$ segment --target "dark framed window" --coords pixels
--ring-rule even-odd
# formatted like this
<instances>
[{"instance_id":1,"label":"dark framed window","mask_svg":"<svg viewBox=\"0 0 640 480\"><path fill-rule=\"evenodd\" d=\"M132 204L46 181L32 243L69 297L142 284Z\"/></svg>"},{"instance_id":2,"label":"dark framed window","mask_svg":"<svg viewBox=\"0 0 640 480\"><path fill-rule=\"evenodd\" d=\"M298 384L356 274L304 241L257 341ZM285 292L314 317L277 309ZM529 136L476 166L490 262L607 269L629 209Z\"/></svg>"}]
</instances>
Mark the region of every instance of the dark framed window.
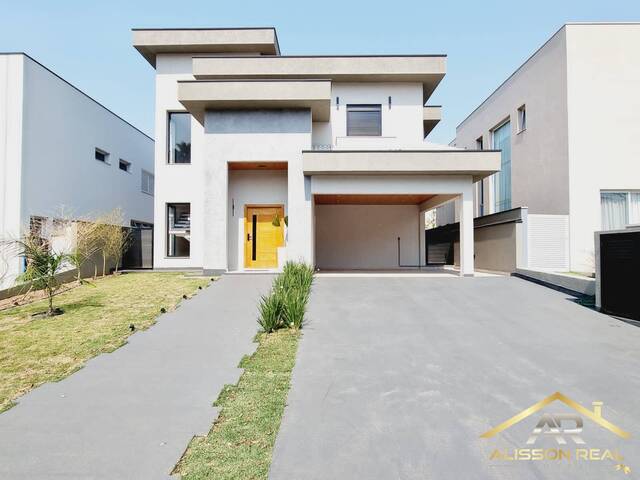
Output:
<instances>
[{"instance_id":1,"label":"dark framed window","mask_svg":"<svg viewBox=\"0 0 640 480\"><path fill-rule=\"evenodd\" d=\"M125 160L121 159L119 159L119 169L125 172L126 172L130 173L131 169L131 163Z\"/></svg>"},{"instance_id":2,"label":"dark framed window","mask_svg":"<svg viewBox=\"0 0 640 480\"><path fill-rule=\"evenodd\" d=\"M167 221L166 225L167 235L167 257L181 257L185 258L190 256L190 203L167 203Z\"/></svg>"},{"instance_id":3,"label":"dark framed window","mask_svg":"<svg viewBox=\"0 0 640 480\"><path fill-rule=\"evenodd\" d=\"M382 136L381 115L381 105L347 105L347 136Z\"/></svg>"},{"instance_id":4,"label":"dark framed window","mask_svg":"<svg viewBox=\"0 0 640 480\"><path fill-rule=\"evenodd\" d=\"M95 159L104 163L109 163L109 153L105 151L98 148L95 148Z\"/></svg>"},{"instance_id":5,"label":"dark framed window","mask_svg":"<svg viewBox=\"0 0 640 480\"><path fill-rule=\"evenodd\" d=\"M187 112L169 112L168 117L168 158L167 160L169 164L187 164L191 163L191 115Z\"/></svg>"}]
</instances>

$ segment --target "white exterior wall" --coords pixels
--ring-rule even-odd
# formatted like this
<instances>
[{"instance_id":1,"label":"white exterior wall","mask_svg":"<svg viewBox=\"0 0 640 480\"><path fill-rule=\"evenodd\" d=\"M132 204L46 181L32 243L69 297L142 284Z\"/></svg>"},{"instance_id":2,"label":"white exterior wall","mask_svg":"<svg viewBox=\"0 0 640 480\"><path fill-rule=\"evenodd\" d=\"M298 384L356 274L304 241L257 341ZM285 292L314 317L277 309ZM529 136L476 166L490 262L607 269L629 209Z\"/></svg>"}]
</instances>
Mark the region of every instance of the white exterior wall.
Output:
<instances>
[{"instance_id":1,"label":"white exterior wall","mask_svg":"<svg viewBox=\"0 0 640 480\"><path fill-rule=\"evenodd\" d=\"M401 252L400 261L403 266L417 266L420 261L420 235L424 236L424 230L420 231L419 210L417 205L315 205L316 237L316 264L319 269L398 269L398 237L400 237Z\"/></svg>"},{"instance_id":2,"label":"white exterior wall","mask_svg":"<svg viewBox=\"0 0 640 480\"><path fill-rule=\"evenodd\" d=\"M127 123L35 61L23 54L0 54L0 200L0 237L17 237L23 227L28 227L30 216L56 217L63 213L70 218L93 217L120 207L123 211L126 226L132 220L153 222L153 198L141 191L141 169L153 172L153 140ZM7 286L19 272L19 259L10 258L10 277L3 282ZM95 147L110 153L110 165L95 160ZM131 173L120 170L117 163L120 158L131 163Z\"/></svg>"},{"instance_id":3,"label":"white exterior wall","mask_svg":"<svg viewBox=\"0 0 640 480\"><path fill-rule=\"evenodd\" d=\"M365 149L424 148L423 139L423 93L422 84L416 83L332 83L331 113L330 122L313 122L313 145L332 145L333 149ZM382 137L347 137L346 118L348 104L380 104L382 117ZM389 107L389 95L391 99L391 107Z\"/></svg>"},{"instance_id":4,"label":"white exterior wall","mask_svg":"<svg viewBox=\"0 0 640 480\"><path fill-rule=\"evenodd\" d=\"M98 215L120 207L123 211L126 226L130 220L153 222L153 198L141 191L141 169L153 172L153 140L140 132L29 58L25 56L22 182L22 223L27 225L30 215L54 217L62 206L72 217L80 217ZM108 164L95 160L95 147L110 153ZM131 163L131 174L120 170L117 165L120 158Z\"/></svg>"},{"instance_id":5,"label":"white exterior wall","mask_svg":"<svg viewBox=\"0 0 640 480\"><path fill-rule=\"evenodd\" d=\"M600 190L640 190L640 144L638 137L640 130L640 59L638 47L640 43L640 24L610 24L606 25L567 25L569 129L570 209L570 235L571 271L594 271L594 232L601 229Z\"/></svg>"},{"instance_id":6,"label":"white exterior wall","mask_svg":"<svg viewBox=\"0 0 640 480\"><path fill-rule=\"evenodd\" d=\"M167 164L167 130L168 112L185 111L184 107L177 100L177 80L193 80L191 59L190 55L158 55L156 59L155 162L154 237L154 268L202 268L204 263L204 191L205 181L203 177L205 159L203 154L204 142L204 127L192 117L191 123L191 164ZM167 258L167 236L166 207L167 203L191 203L191 225L190 258Z\"/></svg>"},{"instance_id":7,"label":"white exterior wall","mask_svg":"<svg viewBox=\"0 0 640 480\"><path fill-rule=\"evenodd\" d=\"M287 198L288 188L286 171L274 171L229 171L228 216L228 240L229 250L228 267L231 271L244 269L245 210L245 206L259 204L268 205L283 205L285 214L288 215Z\"/></svg>"},{"instance_id":8,"label":"white exterior wall","mask_svg":"<svg viewBox=\"0 0 640 480\"><path fill-rule=\"evenodd\" d=\"M530 213L569 214L568 169L568 146L566 68L566 34L562 30L555 35L466 119L456 129L455 147L477 150L476 140L482 136L484 149L492 149L492 130L509 118L511 123L512 207L527 206ZM494 213L493 176L484 180L484 215ZM526 105L527 129L519 134L517 127L518 119L517 110L522 105Z\"/></svg>"},{"instance_id":9,"label":"white exterior wall","mask_svg":"<svg viewBox=\"0 0 640 480\"><path fill-rule=\"evenodd\" d=\"M0 241L17 237L20 233L21 215L20 206L21 190L22 142L23 90L23 75L24 55L0 55ZM13 257L6 251L0 251L0 286L10 284L19 272L19 260Z\"/></svg>"},{"instance_id":10,"label":"white exterior wall","mask_svg":"<svg viewBox=\"0 0 640 480\"><path fill-rule=\"evenodd\" d=\"M640 24L568 24L557 33L457 128L455 146L476 149L476 138L483 136L484 148L491 148L491 129L509 116L512 128L512 206L528 206L530 215L569 215L569 230L568 269L576 271L594 271L594 232L601 229L600 190L640 190L640 145L636 139L640 128L640 97L637 92L640 81L640 58L637 53L640 36ZM524 104L527 112L527 130L517 134L517 108ZM485 179L485 206L493 206L491 181ZM559 269L559 262L550 258L547 268ZM557 231L540 232L547 238L555 238ZM541 268L539 256L535 263Z\"/></svg>"},{"instance_id":11,"label":"white exterior wall","mask_svg":"<svg viewBox=\"0 0 640 480\"><path fill-rule=\"evenodd\" d=\"M226 227L228 223L228 162L288 162L287 182L288 188L287 194L289 219L287 253L289 259L313 262L312 239L312 215L311 196L302 171L302 150L311 149L311 113L307 110L256 110L252 111L207 111L205 118L205 136L204 155L207 160L203 174L205 181L204 211L205 221L205 243L211 246L205 249L203 267L208 270L226 270L229 266Z\"/></svg>"}]
</instances>

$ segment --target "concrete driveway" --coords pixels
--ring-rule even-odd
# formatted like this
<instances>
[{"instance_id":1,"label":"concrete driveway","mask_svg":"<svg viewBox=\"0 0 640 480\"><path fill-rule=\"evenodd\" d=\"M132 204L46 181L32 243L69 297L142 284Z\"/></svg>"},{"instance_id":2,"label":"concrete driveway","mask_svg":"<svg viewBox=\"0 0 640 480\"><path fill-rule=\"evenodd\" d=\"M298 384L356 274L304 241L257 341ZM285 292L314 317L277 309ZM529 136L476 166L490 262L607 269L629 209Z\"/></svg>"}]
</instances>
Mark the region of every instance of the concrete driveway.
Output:
<instances>
[{"instance_id":1,"label":"concrete driveway","mask_svg":"<svg viewBox=\"0 0 640 480\"><path fill-rule=\"evenodd\" d=\"M318 278L310 302L309 323L304 330L284 418L277 439L270 480L311 479L585 479L626 478L619 464L640 472L640 329L583 307L561 293L515 278ZM576 414L575 410L557 401L488 439L479 436L555 392L559 391L592 411L592 401L603 401L602 417L632 435L624 440L580 413L578 420L564 420L560 428L575 428L581 418L584 422L578 443L569 435L560 435L566 444L558 444L558 435L543 434L526 444L543 413ZM515 449L543 449L545 460L510 460ZM548 460L561 448L570 451L571 459ZM624 456L622 460L604 456L604 449ZM576 457L578 448L588 449L588 458Z\"/></svg>"},{"instance_id":2,"label":"concrete driveway","mask_svg":"<svg viewBox=\"0 0 640 480\"><path fill-rule=\"evenodd\" d=\"M55 479L110 480L167 479L193 436L207 434L218 413L212 404L225 384L237 382L242 370L237 367L242 357L256 349L252 339L257 331L256 307L259 296L269 290L273 278L268 275L225 276L190 300L183 302L177 310L163 315L151 329L131 335L128 344L110 354L103 354L89 361L84 368L60 382L46 384L21 397L15 407L0 415L0 480L48 480Z\"/></svg>"}]
</instances>

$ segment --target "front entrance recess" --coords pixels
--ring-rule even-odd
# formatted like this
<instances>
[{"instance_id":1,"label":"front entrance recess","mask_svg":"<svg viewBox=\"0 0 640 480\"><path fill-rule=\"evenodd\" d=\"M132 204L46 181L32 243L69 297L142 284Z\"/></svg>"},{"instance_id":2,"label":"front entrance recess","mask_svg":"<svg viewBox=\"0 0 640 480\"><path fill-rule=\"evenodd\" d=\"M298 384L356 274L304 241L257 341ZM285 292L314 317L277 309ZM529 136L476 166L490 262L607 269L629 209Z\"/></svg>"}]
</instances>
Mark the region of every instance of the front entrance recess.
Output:
<instances>
[{"instance_id":1,"label":"front entrance recess","mask_svg":"<svg viewBox=\"0 0 640 480\"><path fill-rule=\"evenodd\" d=\"M284 245L284 210L283 206L247 206L245 209L245 239L244 262L245 268L276 268L278 264L277 248Z\"/></svg>"}]
</instances>

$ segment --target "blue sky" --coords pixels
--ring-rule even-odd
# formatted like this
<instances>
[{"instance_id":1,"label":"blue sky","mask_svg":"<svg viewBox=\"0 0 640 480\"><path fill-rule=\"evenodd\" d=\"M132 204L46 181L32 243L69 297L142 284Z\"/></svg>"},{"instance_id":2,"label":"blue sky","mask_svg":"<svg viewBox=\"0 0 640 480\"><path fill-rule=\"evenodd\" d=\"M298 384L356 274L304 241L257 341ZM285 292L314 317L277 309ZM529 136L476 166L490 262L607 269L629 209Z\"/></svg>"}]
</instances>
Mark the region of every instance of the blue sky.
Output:
<instances>
[{"instance_id":1,"label":"blue sky","mask_svg":"<svg viewBox=\"0 0 640 480\"><path fill-rule=\"evenodd\" d=\"M160 0L102 1L0 0L0 51L24 51L147 133L153 136L153 70L131 46L131 27L195 27L276 26L283 54L343 54L444 53L448 55L448 73L428 103L443 105L443 119L428 139L435 142L448 143L455 135L455 126L566 21L640 21L640 1L601 0L473 1L348 1L214 1Z\"/></svg>"}]
</instances>

